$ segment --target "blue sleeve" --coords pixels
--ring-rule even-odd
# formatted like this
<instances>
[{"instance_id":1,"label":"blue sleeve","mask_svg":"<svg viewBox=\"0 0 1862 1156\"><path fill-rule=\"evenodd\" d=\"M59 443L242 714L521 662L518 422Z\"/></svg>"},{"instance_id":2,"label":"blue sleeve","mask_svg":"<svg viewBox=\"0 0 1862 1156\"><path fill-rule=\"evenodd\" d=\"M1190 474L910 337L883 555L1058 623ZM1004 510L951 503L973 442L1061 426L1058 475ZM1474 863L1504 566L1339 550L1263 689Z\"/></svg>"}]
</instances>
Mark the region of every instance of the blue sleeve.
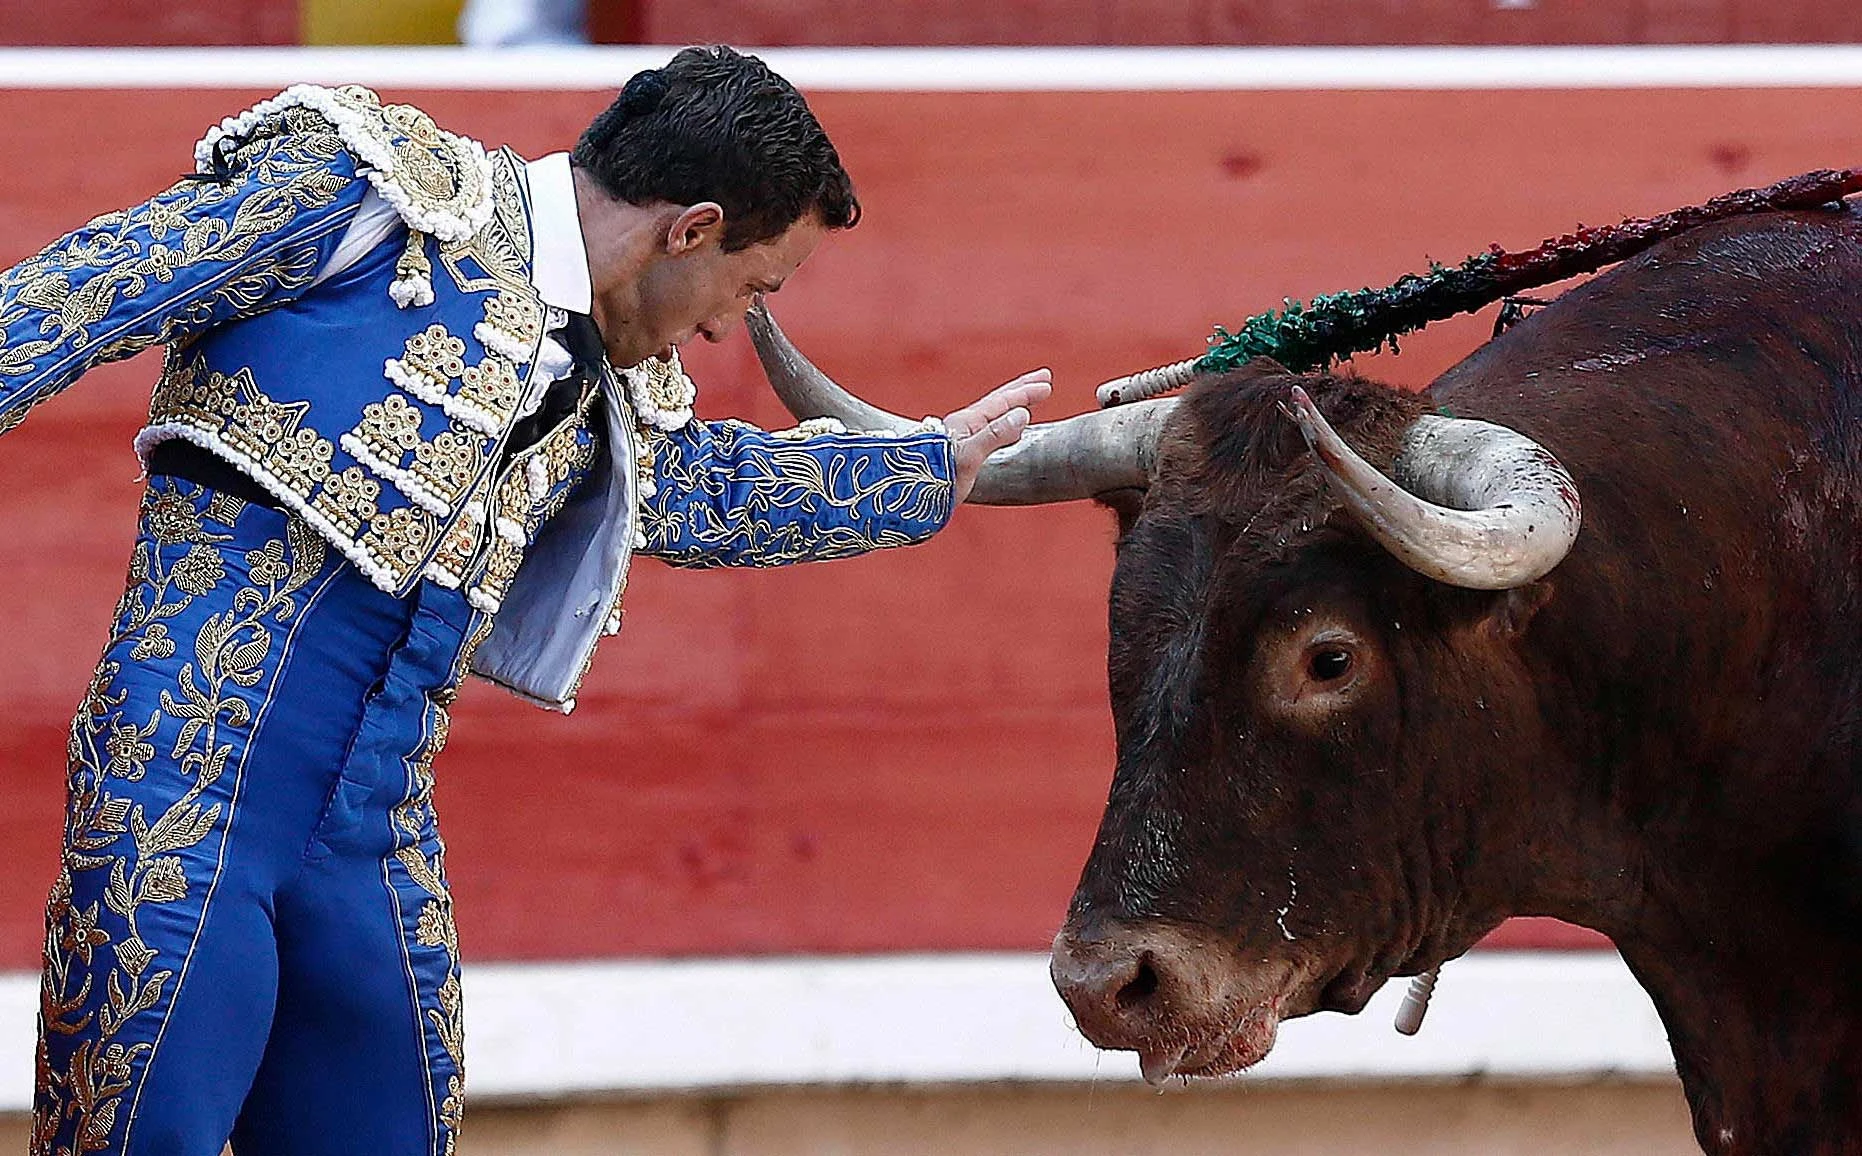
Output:
<instances>
[{"instance_id":1,"label":"blue sleeve","mask_svg":"<svg viewBox=\"0 0 1862 1156\"><path fill-rule=\"evenodd\" d=\"M289 133L255 141L223 158L219 176L185 180L141 205L99 217L12 268L0 272L0 435L19 425L32 407L60 391L94 365L126 358L151 346L183 340L215 325L254 314L298 296L311 283L360 205L368 184L356 178L354 159L334 133Z\"/></svg>"},{"instance_id":2,"label":"blue sleeve","mask_svg":"<svg viewBox=\"0 0 1862 1156\"><path fill-rule=\"evenodd\" d=\"M844 557L923 541L947 524L953 509L953 447L949 436L932 430L901 436L816 432L806 429L771 434L741 422L706 423L692 420L676 431L649 436L655 483L643 500L641 553L688 567L767 566Z\"/></svg>"}]
</instances>

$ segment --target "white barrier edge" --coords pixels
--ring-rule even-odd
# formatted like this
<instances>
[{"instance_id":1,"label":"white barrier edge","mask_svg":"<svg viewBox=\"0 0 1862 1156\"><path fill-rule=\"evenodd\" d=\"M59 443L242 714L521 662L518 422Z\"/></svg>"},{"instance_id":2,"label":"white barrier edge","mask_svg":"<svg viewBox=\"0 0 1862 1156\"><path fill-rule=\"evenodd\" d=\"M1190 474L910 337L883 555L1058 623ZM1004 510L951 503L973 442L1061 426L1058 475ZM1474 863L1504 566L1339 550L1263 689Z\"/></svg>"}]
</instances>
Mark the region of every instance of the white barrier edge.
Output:
<instances>
[{"instance_id":1,"label":"white barrier edge","mask_svg":"<svg viewBox=\"0 0 1862 1156\"><path fill-rule=\"evenodd\" d=\"M1735 46L1003 48L752 48L801 88L815 91L1011 91L1508 89L1852 87L1862 85L1862 45L1743 45ZM665 63L673 49L667 46L600 46L493 51L445 47L357 48L0 48L0 88L136 89L277 88L300 81L427 89L608 90L636 71Z\"/></svg>"},{"instance_id":2,"label":"white barrier edge","mask_svg":"<svg viewBox=\"0 0 1862 1156\"><path fill-rule=\"evenodd\" d=\"M1098 1053L1073 1030L1039 954L953 954L900 956L478 965L465 973L469 1083L475 1100L592 1093L639 1095L807 1086L1126 1082L1139 1078L1130 1053ZM1665 1033L1648 999L1613 952L1483 952L1447 965L1421 1035L1401 1038L1390 1026L1403 983L1388 984L1359 1017L1323 1014L1286 1024L1273 1055L1243 1079L1366 1081L1484 1077L1530 1080L1673 1078ZM30 1108L37 976L0 974L0 1112Z\"/></svg>"}]
</instances>

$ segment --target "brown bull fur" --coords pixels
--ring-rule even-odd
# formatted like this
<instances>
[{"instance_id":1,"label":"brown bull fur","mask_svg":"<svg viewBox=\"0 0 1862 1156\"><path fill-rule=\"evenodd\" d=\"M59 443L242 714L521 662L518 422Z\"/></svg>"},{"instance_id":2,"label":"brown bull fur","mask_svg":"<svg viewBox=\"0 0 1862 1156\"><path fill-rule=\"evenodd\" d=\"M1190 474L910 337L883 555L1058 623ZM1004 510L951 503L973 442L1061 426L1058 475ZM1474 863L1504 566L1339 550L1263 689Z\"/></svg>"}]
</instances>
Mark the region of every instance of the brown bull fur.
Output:
<instances>
[{"instance_id":1,"label":"brown bull fur","mask_svg":"<svg viewBox=\"0 0 1862 1156\"><path fill-rule=\"evenodd\" d=\"M1862 1150L1862 376L1862 213L1829 210L1767 215L1688 232L1562 296L1412 396L1345 376L1295 376L1260 364L1193 390L1173 417L1153 487L1126 503L1111 601L1110 687L1119 754L1106 815L1056 951L1055 976L1090 1038L1145 1054L1147 1071L1213 1075L1260 1058L1276 1017L1359 1008L1380 982L1452 959L1510 915L1550 915L1608 933L1652 996L1670 1035L1700 1142L1710 1153L1836 1153ZM1381 551L1333 499L1281 404L1297 380L1350 442L1380 467L1414 415L1434 408L1509 425L1552 449L1579 482L1585 519L1573 553L1541 583L1497 594L1450 589L1410 572Z\"/></svg>"}]
</instances>

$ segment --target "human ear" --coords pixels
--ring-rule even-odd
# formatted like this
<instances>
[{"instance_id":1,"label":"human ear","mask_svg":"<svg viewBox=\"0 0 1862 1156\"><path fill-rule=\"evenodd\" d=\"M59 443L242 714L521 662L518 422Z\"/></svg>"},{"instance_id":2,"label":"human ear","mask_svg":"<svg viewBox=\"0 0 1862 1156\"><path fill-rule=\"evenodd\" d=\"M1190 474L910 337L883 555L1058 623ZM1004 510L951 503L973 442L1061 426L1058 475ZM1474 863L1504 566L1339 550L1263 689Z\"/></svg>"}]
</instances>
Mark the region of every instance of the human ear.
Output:
<instances>
[{"instance_id":1,"label":"human ear","mask_svg":"<svg viewBox=\"0 0 1862 1156\"><path fill-rule=\"evenodd\" d=\"M669 226L667 234L667 252L679 255L702 247L712 241L721 242L725 226L725 215L722 206L715 202L701 202L684 208Z\"/></svg>"}]
</instances>

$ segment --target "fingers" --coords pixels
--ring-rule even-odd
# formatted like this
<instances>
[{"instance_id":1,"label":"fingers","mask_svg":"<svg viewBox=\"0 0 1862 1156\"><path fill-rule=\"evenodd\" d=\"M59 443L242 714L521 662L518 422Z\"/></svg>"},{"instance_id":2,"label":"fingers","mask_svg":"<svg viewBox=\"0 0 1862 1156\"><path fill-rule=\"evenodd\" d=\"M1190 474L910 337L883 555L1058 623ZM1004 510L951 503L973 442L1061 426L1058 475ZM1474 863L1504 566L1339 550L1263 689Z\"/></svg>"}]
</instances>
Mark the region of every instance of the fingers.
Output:
<instances>
[{"instance_id":1,"label":"fingers","mask_svg":"<svg viewBox=\"0 0 1862 1156\"><path fill-rule=\"evenodd\" d=\"M958 503L966 500L987 458L996 451L1019 441L1030 423L1030 413L1025 407L1015 406L994 417L981 420L977 428L962 434L950 430L955 438L955 492Z\"/></svg>"},{"instance_id":2,"label":"fingers","mask_svg":"<svg viewBox=\"0 0 1862 1156\"><path fill-rule=\"evenodd\" d=\"M957 452L960 466L972 463L979 467L982 461L997 450L1013 444L1019 440L1030 424L1029 410L1018 406L981 424L978 429L957 439Z\"/></svg>"},{"instance_id":3,"label":"fingers","mask_svg":"<svg viewBox=\"0 0 1862 1156\"><path fill-rule=\"evenodd\" d=\"M1018 406L1025 408L1048 397L1052 393L1051 373L1047 368L1042 368L1024 374L990 392L971 407L982 411L986 418L998 417Z\"/></svg>"},{"instance_id":4,"label":"fingers","mask_svg":"<svg viewBox=\"0 0 1862 1156\"><path fill-rule=\"evenodd\" d=\"M1023 374L992 391L976 402L949 415L944 419L946 427L955 437L965 437L983 430L988 424L1001 418L1017 408L1024 410L1022 428L1026 428L1027 410L1052 394L1051 372L1044 367Z\"/></svg>"},{"instance_id":5,"label":"fingers","mask_svg":"<svg viewBox=\"0 0 1862 1156\"><path fill-rule=\"evenodd\" d=\"M1031 421L1031 415L1028 409L1018 405L987 421L979 432L973 435L970 440L977 443L984 458L996 450L1017 442Z\"/></svg>"}]
</instances>

